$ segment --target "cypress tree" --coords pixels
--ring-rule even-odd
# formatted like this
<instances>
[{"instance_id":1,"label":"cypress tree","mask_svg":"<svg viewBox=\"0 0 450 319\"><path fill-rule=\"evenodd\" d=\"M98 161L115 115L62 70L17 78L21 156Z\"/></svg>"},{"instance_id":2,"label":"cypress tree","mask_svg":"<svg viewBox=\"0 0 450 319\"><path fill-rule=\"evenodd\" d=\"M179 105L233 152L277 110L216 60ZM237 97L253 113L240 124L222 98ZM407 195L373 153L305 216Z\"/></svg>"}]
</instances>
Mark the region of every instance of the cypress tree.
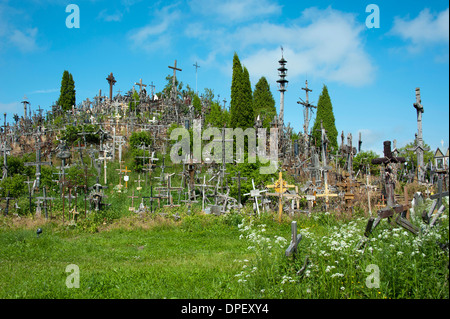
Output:
<instances>
[{"instance_id":1,"label":"cypress tree","mask_svg":"<svg viewBox=\"0 0 450 319\"><path fill-rule=\"evenodd\" d=\"M72 109L72 105L75 105L75 84L73 78L73 77L66 69L63 73L63 76L61 81L60 96L57 103L64 111L70 110Z\"/></svg>"},{"instance_id":2,"label":"cypress tree","mask_svg":"<svg viewBox=\"0 0 450 319\"><path fill-rule=\"evenodd\" d=\"M230 123L233 128L236 128L238 120L239 115L237 112L237 108L240 101L241 88L242 78L242 67L237 53L234 53L233 62L233 71L232 75L231 94L230 109L231 117L231 123Z\"/></svg>"},{"instance_id":3,"label":"cypress tree","mask_svg":"<svg viewBox=\"0 0 450 319\"><path fill-rule=\"evenodd\" d=\"M324 86L317 105L317 113L315 121L313 126L312 133L313 138L315 142L316 147L320 147L321 143L321 119L323 122L323 126L327 133L327 137L330 142L329 146L334 148L336 151L338 148L337 138L338 134L337 130L335 126L335 120L331 101L326 84Z\"/></svg>"},{"instance_id":4,"label":"cypress tree","mask_svg":"<svg viewBox=\"0 0 450 319\"><path fill-rule=\"evenodd\" d=\"M265 77L261 77L257 83L254 90L253 95L253 101L254 115L256 118L259 114L263 121L262 124L264 128L270 128L270 123L271 121L277 113L276 112L275 101L272 94L270 90L270 85Z\"/></svg>"},{"instance_id":5,"label":"cypress tree","mask_svg":"<svg viewBox=\"0 0 450 319\"><path fill-rule=\"evenodd\" d=\"M254 122L253 101L252 91L249 73L246 67L242 67L236 52L233 59L233 72L231 92L230 112L231 114L231 126L234 128L239 127L243 129L250 127L253 127Z\"/></svg>"}]
</instances>

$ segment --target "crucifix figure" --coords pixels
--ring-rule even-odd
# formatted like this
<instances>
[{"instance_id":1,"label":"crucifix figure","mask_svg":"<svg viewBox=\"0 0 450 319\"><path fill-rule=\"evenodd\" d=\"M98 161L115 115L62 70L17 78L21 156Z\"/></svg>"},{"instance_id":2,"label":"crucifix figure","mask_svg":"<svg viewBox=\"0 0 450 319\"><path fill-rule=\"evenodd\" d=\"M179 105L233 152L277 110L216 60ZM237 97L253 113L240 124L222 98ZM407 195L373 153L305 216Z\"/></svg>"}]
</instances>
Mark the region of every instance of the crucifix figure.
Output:
<instances>
[{"instance_id":1,"label":"crucifix figure","mask_svg":"<svg viewBox=\"0 0 450 319\"><path fill-rule=\"evenodd\" d=\"M174 65L175 66L167 66L172 69L173 69L172 87L172 92L171 92L173 100L174 99L176 99L177 90L176 83L176 71L182 71L182 69L177 68L177 60L175 60Z\"/></svg>"},{"instance_id":2,"label":"crucifix figure","mask_svg":"<svg viewBox=\"0 0 450 319\"><path fill-rule=\"evenodd\" d=\"M392 207L394 206L394 202L395 200L394 196L395 180L395 176L393 173L393 164L398 163L403 163L406 161L404 157L393 157L391 150L391 141L384 141L384 157L380 158L372 159L371 164L383 164L385 167L385 172L384 176L385 188L387 202L387 206Z\"/></svg>"},{"instance_id":3,"label":"crucifix figure","mask_svg":"<svg viewBox=\"0 0 450 319\"><path fill-rule=\"evenodd\" d=\"M415 151L417 155L417 174L418 182L421 183L425 182L425 174L424 155L424 151L428 151L430 149L424 147L422 133L422 113L424 113L424 109L421 103L420 88L415 88L416 97L416 101L413 105L417 112L417 121L418 131L416 135L415 142L416 146L412 149L407 149L410 151Z\"/></svg>"},{"instance_id":4,"label":"crucifix figure","mask_svg":"<svg viewBox=\"0 0 450 319\"><path fill-rule=\"evenodd\" d=\"M110 101L112 101L112 96L113 86L116 82L115 78L114 77L112 71L109 76L105 79L108 81L110 88Z\"/></svg>"}]
</instances>

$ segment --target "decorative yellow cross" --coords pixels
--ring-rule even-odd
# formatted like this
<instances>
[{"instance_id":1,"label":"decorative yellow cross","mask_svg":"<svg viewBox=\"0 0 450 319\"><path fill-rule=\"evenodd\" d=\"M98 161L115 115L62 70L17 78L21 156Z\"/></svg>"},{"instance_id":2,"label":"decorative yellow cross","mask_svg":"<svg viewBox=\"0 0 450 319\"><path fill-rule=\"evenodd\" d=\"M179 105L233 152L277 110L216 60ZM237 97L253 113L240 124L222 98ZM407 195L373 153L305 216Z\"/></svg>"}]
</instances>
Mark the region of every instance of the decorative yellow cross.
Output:
<instances>
[{"instance_id":1,"label":"decorative yellow cross","mask_svg":"<svg viewBox=\"0 0 450 319\"><path fill-rule=\"evenodd\" d=\"M336 197L339 195L332 193L330 193L328 187L328 185L325 181L325 189L323 193L315 195L317 197L325 197L326 209L327 211L328 209L329 197Z\"/></svg>"},{"instance_id":2,"label":"decorative yellow cross","mask_svg":"<svg viewBox=\"0 0 450 319\"><path fill-rule=\"evenodd\" d=\"M279 179L272 185L266 185L267 188L274 188L275 192L276 193L267 193L267 195L276 196L280 197L279 198L279 222L281 222L282 210L282 201L283 193L289 188L293 188L296 186L294 185L288 185L286 181L282 179L282 173L280 170L279 175Z\"/></svg>"},{"instance_id":3,"label":"decorative yellow cross","mask_svg":"<svg viewBox=\"0 0 450 319\"><path fill-rule=\"evenodd\" d=\"M125 187L127 190L127 183L129 179L129 176L125 174L132 171L131 170L127 170L127 168L126 166L124 170L121 170L121 172L125 173L124 179L125 181Z\"/></svg>"}]
</instances>

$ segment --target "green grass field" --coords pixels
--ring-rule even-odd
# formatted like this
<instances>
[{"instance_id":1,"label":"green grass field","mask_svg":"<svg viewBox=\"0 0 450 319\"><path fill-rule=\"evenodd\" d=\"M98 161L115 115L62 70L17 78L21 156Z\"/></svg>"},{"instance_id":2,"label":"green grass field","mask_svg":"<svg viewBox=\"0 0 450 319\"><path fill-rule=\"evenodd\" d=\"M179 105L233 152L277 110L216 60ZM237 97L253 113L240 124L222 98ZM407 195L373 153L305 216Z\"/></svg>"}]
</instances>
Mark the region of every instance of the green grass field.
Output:
<instances>
[{"instance_id":1,"label":"green grass field","mask_svg":"<svg viewBox=\"0 0 450 319\"><path fill-rule=\"evenodd\" d=\"M81 219L76 226L30 218L0 217L0 298L59 298L64 299L79 298L226 299L230 298L245 299L305 298L318 299L384 299L413 298L448 299L449 253L436 243L449 243L448 205L446 209L438 225L430 230L416 216L411 220L423 230L419 236L414 236L398 226L391 226L385 220L377 227L363 250L356 249L367 223L367 217L337 218L331 213L317 213L310 217L302 216L296 217L302 238L296 258L285 257L284 253L290 242L290 219L286 217L280 224L276 215L266 214L260 218L252 217L245 211L240 214L234 213L223 216L206 215L196 212L189 216L182 210L178 222L171 217L163 218L157 215L141 217L133 214L105 221L101 214ZM79 271L79 288L67 288L75 282L73 270L65 268L75 264ZM42 227L43 233L38 237L35 230Z\"/></svg>"}]
</instances>

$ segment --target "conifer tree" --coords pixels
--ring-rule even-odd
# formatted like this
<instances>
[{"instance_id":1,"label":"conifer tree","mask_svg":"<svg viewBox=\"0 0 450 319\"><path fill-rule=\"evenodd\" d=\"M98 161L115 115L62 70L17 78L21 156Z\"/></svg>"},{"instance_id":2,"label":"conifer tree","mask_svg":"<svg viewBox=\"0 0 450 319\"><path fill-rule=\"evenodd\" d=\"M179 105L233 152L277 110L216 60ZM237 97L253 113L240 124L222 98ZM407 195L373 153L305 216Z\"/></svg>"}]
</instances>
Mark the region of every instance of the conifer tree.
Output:
<instances>
[{"instance_id":1,"label":"conifer tree","mask_svg":"<svg viewBox=\"0 0 450 319\"><path fill-rule=\"evenodd\" d=\"M246 67L242 67L236 52L233 59L233 76L232 80L230 109L231 115L231 126L234 128L238 127L245 129L249 127L253 127L254 123L253 100L252 91L249 73Z\"/></svg>"},{"instance_id":2,"label":"conifer tree","mask_svg":"<svg viewBox=\"0 0 450 319\"><path fill-rule=\"evenodd\" d=\"M262 121L263 120L262 124L264 128L270 128L270 124L275 115L277 114L275 105L275 101L272 94L270 90L270 85L265 77L261 77L257 83L254 90L253 95L253 101L254 115L256 118L259 114Z\"/></svg>"},{"instance_id":3,"label":"conifer tree","mask_svg":"<svg viewBox=\"0 0 450 319\"><path fill-rule=\"evenodd\" d=\"M237 106L240 102L241 86L242 80L242 67L237 53L234 53L233 62L233 71L232 75L231 94L230 109L231 117L231 123L230 123L233 128L237 127L237 123L239 115L237 112Z\"/></svg>"},{"instance_id":4,"label":"conifer tree","mask_svg":"<svg viewBox=\"0 0 450 319\"><path fill-rule=\"evenodd\" d=\"M75 85L72 74L70 74L66 69L63 73L62 82L61 80L60 96L57 103L64 111L71 110L73 105L74 106L76 102Z\"/></svg>"},{"instance_id":5,"label":"conifer tree","mask_svg":"<svg viewBox=\"0 0 450 319\"><path fill-rule=\"evenodd\" d=\"M321 143L321 119L323 122L323 126L327 133L327 137L329 141L329 147L333 147L336 151L338 148L337 137L338 133L335 124L335 120L331 101L326 84L324 86L317 105L317 113L315 121L312 130L312 135L315 142L316 147L320 147Z\"/></svg>"}]
</instances>

